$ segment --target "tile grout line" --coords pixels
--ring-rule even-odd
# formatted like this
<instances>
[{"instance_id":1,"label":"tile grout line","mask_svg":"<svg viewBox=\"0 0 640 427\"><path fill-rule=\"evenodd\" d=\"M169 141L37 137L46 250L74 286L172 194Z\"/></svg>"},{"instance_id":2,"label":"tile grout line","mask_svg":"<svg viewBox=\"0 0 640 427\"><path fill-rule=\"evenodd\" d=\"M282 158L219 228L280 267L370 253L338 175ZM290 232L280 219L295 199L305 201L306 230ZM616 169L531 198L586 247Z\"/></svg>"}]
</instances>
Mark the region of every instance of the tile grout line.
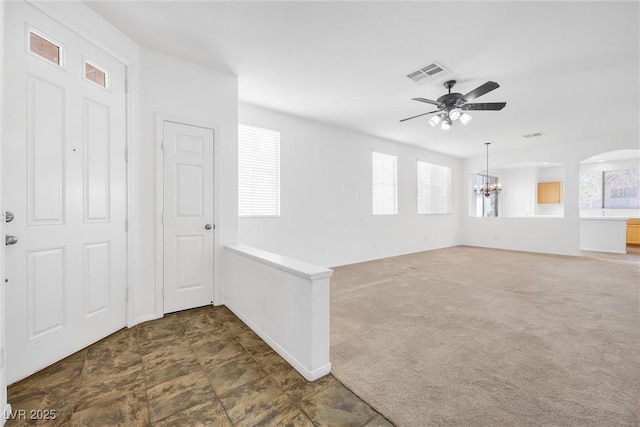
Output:
<instances>
[{"instance_id":1,"label":"tile grout line","mask_svg":"<svg viewBox=\"0 0 640 427\"><path fill-rule=\"evenodd\" d=\"M273 380L280 391L284 394L291 398L287 392L283 389L279 383L265 368L254 356L252 352L244 345L240 341L238 337L244 333L249 332L256 333L249 328L248 330L238 334L234 334L226 325L224 321L220 319L216 316L217 319L221 321L222 324L227 330L231 335L232 338L238 343L254 362L255 362L265 375L267 377ZM279 413L276 413L260 421L261 424L272 419L276 417ZM283 409L286 410L294 406L295 406L299 409L296 402L292 399L292 404ZM233 391L228 389L226 392ZM249 384L254 381L252 381L247 384ZM225 410L226 413L226 407Z\"/></svg>"},{"instance_id":2,"label":"tile grout line","mask_svg":"<svg viewBox=\"0 0 640 427\"><path fill-rule=\"evenodd\" d=\"M294 407L298 409L314 426L317 426L299 404L303 400L311 397L325 390L337 384L330 385L326 385L322 387L310 394L302 398L298 401L295 401L290 394L286 390L282 388L280 384L275 377L266 370L262 363L255 358L250 350L238 340L237 335L232 337L241 345L254 361L265 373L269 377L277 384L278 388L292 400L292 405L285 408L285 410ZM261 422L264 422L270 420L276 417L279 414L275 413ZM256 333L249 328L249 330L242 333L250 332L254 334ZM274 351L275 354L279 354L278 353Z\"/></svg>"},{"instance_id":3,"label":"tile grout line","mask_svg":"<svg viewBox=\"0 0 640 427\"><path fill-rule=\"evenodd\" d=\"M264 372L266 376L272 379L276 384L279 389L290 398L292 398L288 394L280 385L276 379L270 374L266 370L262 364L256 359L251 351L239 341L238 336L242 334L237 335L232 335L235 341L248 353L251 358L260 368ZM276 417L279 413L275 413L270 416L260 421L260 423L265 423L270 420ZM297 403L291 399L293 403L282 410L285 411L294 406L299 409ZM250 329L249 330L255 334L255 332ZM308 418L306 414L304 415Z\"/></svg>"},{"instance_id":4,"label":"tile grout line","mask_svg":"<svg viewBox=\"0 0 640 427\"><path fill-rule=\"evenodd\" d=\"M201 367L201 369L206 376L209 384L220 405L231 425L234 425L219 395L215 391L209 375L204 369L204 367L196 355L198 362ZM226 327L222 321L216 316L212 305L209 310L214 318L215 319L220 321L223 327ZM190 340L189 345L193 352L193 350ZM195 356L195 351L194 354Z\"/></svg>"},{"instance_id":5,"label":"tile grout line","mask_svg":"<svg viewBox=\"0 0 640 427\"><path fill-rule=\"evenodd\" d=\"M149 405L149 399L147 391L146 380L146 373L144 365L142 358L142 353L138 325L135 325L135 336L138 350L139 362L141 366L141 372L142 370L143 379L142 377L146 405L145 406L147 410L147 418L150 426L152 425L151 418L151 413Z\"/></svg>"},{"instance_id":6,"label":"tile grout line","mask_svg":"<svg viewBox=\"0 0 640 427\"><path fill-rule=\"evenodd\" d=\"M86 373L86 369L88 352L88 347L84 349L84 355L82 365L77 387L73 395L73 402L71 405L71 410L69 416L69 424L72 417L75 412L75 408L77 404L78 394L77 390L79 390L83 380Z\"/></svg>"},{"instance_id":7,"label":"tile grout line","mask_svg":"<svg viewBox=\"0 0 640 427\"><path fill-rule=\"evenodd\" d=\"M186 331L182 324L178 316L178 320L183 330L184 338L188 341L189 347L198 363L201 371L207 379L207 381L215 398L216 398L225 414L231 425L233 424L224 405L221 400L219 395L217 394L211 381L208 373L205 369L200 359L197 355L193 349L192 342L186 334ZM214 319L219 320L215 314L212 307L207 310L209 310ZM221 322L223 327L225 327L224 323Z\"/></svg>"}]
</instances>

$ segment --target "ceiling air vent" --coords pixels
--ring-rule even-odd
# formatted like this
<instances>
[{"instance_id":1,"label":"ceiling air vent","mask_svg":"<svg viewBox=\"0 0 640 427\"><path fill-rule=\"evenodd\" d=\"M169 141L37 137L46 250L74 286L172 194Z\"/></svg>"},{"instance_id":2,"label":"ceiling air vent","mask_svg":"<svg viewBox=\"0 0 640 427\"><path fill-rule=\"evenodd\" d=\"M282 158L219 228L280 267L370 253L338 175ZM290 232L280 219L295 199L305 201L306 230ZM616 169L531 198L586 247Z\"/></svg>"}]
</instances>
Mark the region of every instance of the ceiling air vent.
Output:
<instances>
[{"instance_id":1,"label":"ceiling air vent","mask_svg":"<svg viewBox=\"0 0 640 427\"><path fill-rule=\"evenodd\" d=\"M448 70L447 70L440 64L433 62L433 63L407 74L407 77L415 82L419 82L425 79L432 80L439 78L443 75L447 74Z\"/></svg>"},{"instance_id":2,"label":"ceiling air vent","mask_svg":"<svg viewBox=\"0 0 640 427\"><path fill-rule=\"evenodd\" d=\"M527 134L522 136L527 139L542 136L543 134L544 133L536 132L535 133Z\"/></svg>"}]
</instances>

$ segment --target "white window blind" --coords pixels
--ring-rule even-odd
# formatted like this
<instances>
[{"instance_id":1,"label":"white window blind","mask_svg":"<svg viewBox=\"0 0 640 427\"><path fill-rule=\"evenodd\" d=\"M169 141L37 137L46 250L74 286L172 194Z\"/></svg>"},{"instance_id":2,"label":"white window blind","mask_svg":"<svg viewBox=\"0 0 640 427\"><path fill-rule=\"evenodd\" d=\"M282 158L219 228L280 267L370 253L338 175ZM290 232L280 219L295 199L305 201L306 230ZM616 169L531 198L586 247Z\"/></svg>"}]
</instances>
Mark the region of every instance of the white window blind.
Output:
<instances>
[{"instance_id":1,"label":"white window blind","mask_svg":"<svg viewBox=\"0 0 640 427\"><path fill-rule=\"evenodd\" d=\"M418 214L447 214L451 212L451 169L448 167L417 161L417 210Z\"/></svg>"},{"instance_id":2,"label":"white window blind","mask_svg":"<svg viewBox=\"0 0 640 427\"><path fill-rule=\"evenodd\" d=\"M372 152L372 211L373 215L395 215L398 213L397 192L397 157L395 156L376 152Z\"/></svg>"},{"instance_id":3,"label":"white window blind","mask_svg":"<svg viewBox=\"0 0 640 427\"><path fill-rule=\"evenodd\" d=\"M276 131L244 125L239 125L238 158L238 183L239 217L271 217L280 215L280 133Z\"/></svg>"}]
</instances>

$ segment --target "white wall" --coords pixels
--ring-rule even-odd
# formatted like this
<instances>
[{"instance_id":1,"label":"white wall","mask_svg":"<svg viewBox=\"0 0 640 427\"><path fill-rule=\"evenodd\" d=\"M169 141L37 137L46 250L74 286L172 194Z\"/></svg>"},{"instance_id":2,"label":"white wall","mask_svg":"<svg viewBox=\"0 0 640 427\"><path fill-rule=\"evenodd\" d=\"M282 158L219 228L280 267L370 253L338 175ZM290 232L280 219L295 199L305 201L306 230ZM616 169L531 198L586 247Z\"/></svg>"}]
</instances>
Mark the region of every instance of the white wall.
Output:
<instances>
[{"instance_id":1,"label":"white wall","mask_svg":"<svg viewBox=\"0 0 640 427\"><path fill-rule=\"evenodd\" d=\"M564 205L564 217L560 218L551 217L507 218L477 218L466 215L462 216L461 241L466 245L525 251L570 255L578 255L580 250L578 188L579 162L592 156L603 152L622 149L637 149L640 135L636 134L613 135L605 139L588 139L521 150L496 146L491 155L491 162L498 170L501 164L514 164L528 162L548 162L564 165L563 197ZM464 160L462 176L463 181L462 190L468 192L469 196L463 199L465 213L469 212L471 200L472 176L478 170L483 170L485 157L477 157ZM504 186L510 185L502 180Z\"/></svg>"},{"instance_id":2,"label":"white wall","mask_svg":"<svg viewBox=\"0 0 640 427\"><path fill-rule=\"evenodd\" d=\"M313 381L329 373L331 369L330 358L330 316L329 281L333 271L328 269L242 245L226 246L227 284L224 301L226 306L231 310L309 381Z\"/></svg>"},{"instance_id":3,"label":"white wall","mask_svg":"<svg viewBox=\"0 0 640 427\"><path fill-rule=\"evenodd\" d=\"M586 251L606 252L613 253L626 254L626 240L627 222L625 218L615 217L597 217L593 218L581 218L580 223L580 249Z\"/></svg>"},{"instance_id":4,"label":"white wall","mask_svg":"<svg viewBox=\"0 0 640 427\"><path fill-rule=\"evenodd\" d=\"M206 67L172 57L159 52L142 48L141 52L140 83L140 159L137 179L139 183L140 251L141 280L135 291L135 311L138 321L162 316L162 258L156 254L157 236L160 219L156 204L156 157L159 153L159 140L156 134L156 114L160 113L179 120L185 123L211 126L215 130L214 155L215 195L215 265L214 280L216 284L214 303L221 304L223 269L222 255L224 245L236 244L237 234L237 113L238 109L237 78Z\"/></svg>"},{"instance_id":5,"label":"white wall","mask_svg":"<svg viewBox=\"0 0 640 427\"><path fill-rule=\"evenodd\" d=\"M281 216L277 218L239 218L238 241L243 244L325 266L334 266L436 248L453 246L460 242L459 221L460 160L413 147L325 125L308 120L250 105L240 104L239 117L241 123L275 130L281 132ZM452 167L452 215L416 215L416 159ZM394 216L372 216L371 211L371 150L398 155L399 214Z\"/></svg>"}]
</instances>

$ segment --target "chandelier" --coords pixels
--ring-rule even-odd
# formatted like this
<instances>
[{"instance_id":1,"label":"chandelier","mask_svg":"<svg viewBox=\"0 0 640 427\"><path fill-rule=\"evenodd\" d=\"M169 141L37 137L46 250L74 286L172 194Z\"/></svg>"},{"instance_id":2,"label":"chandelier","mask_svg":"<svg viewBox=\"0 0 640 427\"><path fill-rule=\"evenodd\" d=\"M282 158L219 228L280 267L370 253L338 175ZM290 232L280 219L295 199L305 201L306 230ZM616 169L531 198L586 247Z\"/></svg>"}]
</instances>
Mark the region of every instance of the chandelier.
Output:
<instances>
[{"instance_id":1,"label":"chandelier","mask_svg":"<svg viewBox=\"0 0 640 427\"><path fill-rule=\"evenodd\" d=\"M489 197L493 194L498 194L501 190L501 185L496 183L489 185L489 148L490 142L485 143L486 147L486 173L483 179L483 185L479 188L474 184L474 191L476 195L484 195L484 197Z\"/></svg>"}]
</instances>

